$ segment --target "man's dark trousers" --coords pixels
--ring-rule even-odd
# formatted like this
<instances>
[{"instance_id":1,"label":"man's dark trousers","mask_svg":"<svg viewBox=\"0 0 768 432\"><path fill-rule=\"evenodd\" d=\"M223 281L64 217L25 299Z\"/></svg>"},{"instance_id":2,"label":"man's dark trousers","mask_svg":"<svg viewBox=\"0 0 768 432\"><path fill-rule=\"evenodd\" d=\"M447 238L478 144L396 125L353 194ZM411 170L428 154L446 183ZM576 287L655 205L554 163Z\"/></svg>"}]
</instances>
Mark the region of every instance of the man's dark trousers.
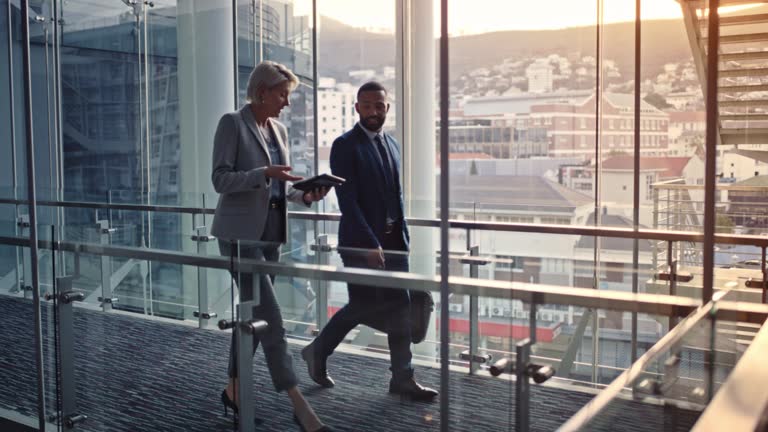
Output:
<instances>
[{"instance_id":1,"label":"man's dark trousers","mask_svg":"<svg viewBox=\"0 0 768 432\"><path fill-rule=\"evenodd\" d=\"M381 288L372 286L348 284L349 302L334 315L313 343L317 348L316 355L323 358L331 355L347 334L359 324L363 324L387 333L391 360L391 370L395 381L410 379L413 374L410 346L411 337L410 312L410 298L407 290L392 288ZM403 238L403 228L401 223L396 223L390 234L383 234L379 240L385 252L385 270L407 272L409 268L408 258ZM342 253L342 259L346 267L370 268L364 255ZM387 253L387 251L404 251L399 253Z\"/></svg>"}]
</instances>

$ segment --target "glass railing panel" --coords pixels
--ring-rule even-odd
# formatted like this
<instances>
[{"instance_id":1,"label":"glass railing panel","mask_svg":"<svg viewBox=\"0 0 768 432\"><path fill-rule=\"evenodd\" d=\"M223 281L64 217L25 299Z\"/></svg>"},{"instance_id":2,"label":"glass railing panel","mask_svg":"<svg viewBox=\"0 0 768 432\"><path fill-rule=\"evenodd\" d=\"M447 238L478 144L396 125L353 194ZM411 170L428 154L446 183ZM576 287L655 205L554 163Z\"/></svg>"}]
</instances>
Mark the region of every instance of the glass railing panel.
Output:
<instances>
[{"instance_id":1,"label":"glass railing panel","mask_svg":"<svg viewBox=\"0 0 768 432\"><path fill-rule=\"evenodd\" d=\"M618 374L626 367L628 354L626 349L621 349L617 340L622 340L623 345L627 345L625 327L616 327L616 322L620 321L624 323L629 321L629 313L615 313L600 308L595 315L599 318L598 339L598 361L594 363L591 322L587 322L573 360L571 371L566 379L560 379L556 371L552 383L569 384L575 382L584 382L593 387L601 388L600 383L605 383ZM451 382L455 382L457 387L451 392L456 398L455 403L466 408L471 405L468 401L477 399L472 392L473 385L482 387L485 393L494 399L494 409L500 417L512 416L511 381L503 379L491 382L483 381L490 378L483 376L492 361L488 360L477 369L482 372L473 377L468 375L467 358L461 354L468 349L466 325L462 323L464 310L458 311L453 301L448 305L451 322L450 353L448 360L452 364ZM375 378L368 375L369 370L380 366L384 372L388 366L387 358L389 354L386 335L376 328L369 331L359 326L355 332L350 332L348 337L353 343L340 345L335 356L330 360L332 376L343 373L337 379L350 381L343 384L352 386L368 382L370 387L388 386L387 374L377 374ZM568 305L556 304L541 304L536 306L536 343L531 347L532 363L560 368L563 360L552 353L567 351L567 337L571 331L568 326L579 327L579 314L584 315L583 307L573 308L573 321L570 321ZM516 344L530 334L530 314L530 305L522 304L514 310L522 313L520 318L511 314L492 317L491 321L483 321L484 317L478 312L479 332L478 354L483 356L491 353L493 362L505 357L511 357ZM412 346L413 361L417 371L417 378L422 384L437 387L439 376L436 363L439 344L431 341L430 337L435 341L439 340L439 331L436 330L434 336L428 336L426 341ZM220 302L222 306L221 313L214 319L209 319L208 326L219 319L232 319L236 306L242 302L237 283L241 274L234 281L226 269L227 261L226 256L215 270L221 274L217 284L221 289ZM84 291L85 299L77 304L78 310L85 314L98 314L118 320L128 319L127 325L132 325L131 321L143 321L138 316L115 313L107 314L102 311L100 302L94 302L93 297L99 296L98 287L91 287L92 291L82 288L87 285L74 279L77 289ZM638 350L640 355L664 332L648 333L647 328L663 328L665 317L647 316L647 310L645 314L639 314ZM735 363L738 346L735 341L728 341L717 348L722 352L715 363L727 365ZM287 289L291 282L283 283L279 280L294 281L299 280L290 269L273 268L277 277L276 292ZM191 329L198 326L198 321L182 321L174 316L172 321L166 321L166 317L156 309L154 322L177 323L176 329ZM289 343L289 351L293 353L296 360L296 368L302 381L312 382L303 371L305 366L300 359L300 351L302 344ZM295 257L299 256L307 260L305 264L311 263L310 255L307 250L293 251L293 257L283 257L284 263L299 263ZM225 353L229 336L219 337L219 342L209 341L208 352L215 348ZM90 343L98 338L115 339L106 335L105 330L99 330L95 327L88 327L88 331L94 334L86 339ZM314 274L298 272L306 279L310 275L312 284L315 279L332 279L334 273ZM507 325L506 330L502 330L502 334L490 334L486 331L493 323ZM363 368L347 365L349 359L362 358L367 366ZM723 326L723 330L731 330L729 334L744 340L743 328L731 329ZM432 315L436 329L439 322L440 304ZM654 373L660 373L664 368L657 363L647 368ZM534 390L538 397L554 397L545 390ZM335 371L347 371L348 367L360 373L360 377ZM85 260L87 254L81 253L80 269L89 265ZM197 334L200 339L211 334L207 329ZM294 313L286 301L281 303L280 307ZM308 328L301 339L307 340L312 331ZM74 273L75 266L69 263L67 272ZM594 381L595 369L598 385L589 384L589 379ZM545 314L562 313L556 319ZM222 371L226 367L224 360L219 358ZM437 412L430 411L432 422L436 417ZM717 380L721 382L726 377L722 374L717 376ZM690 342L693 347L690 351L695 352L698 345ZM289 319L283 319L287 329L290 324ZM290 421L289 416L276 421ZM342 282L336 282L344 289L346 284ZM82 245L87 250L95 245ZM176 307L189 308L185 305L177 304ZM458 299L460 295L454 295L451 300ZM91 254L97 253L96 249L90 249ZM290 341L294 342L298 339L291 336ZM71 263L74 259L66 257L67 261ZM256 366L260 367L257 354ZM490 297L506 297L499 294ZM94 260L103 256L94 255ZM208 255L213 258L220 258L216 255ZM264 369L256 374L268 372ZM235 288L227 293L227 288ZM581 397L584 393L574 393ZM283 312L283 318L289 315ZM283 303L289 306L283 308ZM551 330L551 335L545 332ZM571 335L571 340L577 339ZM331 313L330 307L326 310Z\"/></svg>"},{"instance_id":2,"label":"glass railing panel","mask_svg":"<svg viewBox=\"0 0 768 432\"><path fill-rule=\"evenodd\" d=\"M20 247L9 245L0 245L0 280L3 284L0 288L0 294L17 296L23 294L23 272L22 261L25 249ZM17 229L16 221L14 218L2 217L0 224L0 235L11 238L20 237L20 234ZM13 212L7 212L6 214Z\"/></svg>"},{"instance_id":3,"label":"glass railing panel","mask_svg":"<svg viewBox=\"0 0 768 432\"><path fill-rule=\"evenodd\" d=\"M275 281L274 288L283 316L287 333L300 338L307 338L312 336L312 332L316 327L318 311L318 302L327 302L327 298L320 300L321 295L327 296L327 290L323 292L326 281L277 275ZM330 255L336 253L324 247L320 248L315 232L316 222L311 220L289 219L288 224L288 231L289 241L280 247L279 256L279 262L287 264L330 264Z\"/></svg>"},{"instance_id":4,"label":"glass railing panel","mask_svg":"<svg viewBox=\"0 0 768 432\"><path fill-rule=\"evenodd\" d=\"M745 323L730 322L718 319L716 305L708 304L693 313L674 328L655 345L648 350L633 367L615 381L583 411L569 421L562 430L615 430L618 426L629 430L641 423L650 430L679 430L680 426L689 429L693 426L701 413L731 372L759 328Z\"/></svg>"},{"instance_id":5,"label":"glass railing panel","mask_svg":"<svg viewBox=\"0 0 768 432\"><path fill-rule=\"evenodd\" d=\"M729 300L763 303L763 283L765 271L760 265L765 265L762 252L763 239L755 236L754 244L742 244L720 243L714 245L714 254L713 283L715 291L729 291ZM656 252L655 271L646 282L648 292L667 294L701 299L704 270L703 265L703 243L689 242L675 242L670 249L668 242L659 242Z\"/></svg>"},{"instance_id":6,"label":"glass railing panel","mask_svg":"<svg viewBox=\"0 0 768 432\"><path fill-rule=\"evenodd\" d=\"M722 377L733 366L720 365L708 361L714 353L711 342L715 336L712 333L712 321L706 319L690 330L675 348L656 357L627 387L624 391L625 398L618 397L598 416L588 425L586 430L610 430L630 418L647 418L656 410L654 430L671 430L672 425L686 425L688 429L693 425L709 399L709 384L714 376ZM659 401L664 401L665 410L662 416L658 411Z\"/></svg>"},{"instance_id":7,"label":"glass railing panel","mask_svg":"<svg viewBox=\"0 0 768 432\"><path fill-rule=\"evenodd\" d=\"M1 279L3 286L0 292L0 327L0 338L3 342L3 361L6 365L0 372L0 379L5 383L0 390L0 416L23 425L38 427L38 369L35 330L35 306L33 302L31 267L29 248L5 245L1 249L2 275ZM56 366L57 355L55 317L52 307L45 299L45 294L51 292L54 283L55 257L48 251L40 250L37 264L40 304L38 312L41 319L41 332L40 346L42 350L44 388L45 420L55 424L57 407L56 390ZM50 241L52 233L52 225L38 225L38 239ZM2 221L4 228L16 226L14 220ZM14 237L15 232L2 234Z\"/></svg>"},{"instance_id":8,"label":"glass railing panel","mask_svg":"<svg viewBox=\"0 0 768 432\"><path fill-rule=\"evenodd\" d=\"M192 314L198 307L197 303L185 304L182 298L162 298L152 293L148 264L158 264L158 268L167 263L160 259L149 261L131 258L120 268L107 274L112 291L110 300L102 284L102 268L111 266L102 262L106 255L68 252L63 253L66 266L62 271L73 277L71 282L74 290L85 295L82 300L73 303L76 401L77 411L88 416L88 420L77 428L84 430L105 430L117 424L133 423L132 428L157 429L168 427L175 429L190 429L190 420L199 428L209 430L231 427L232 418L206 415L192 421L188 414L206 405L205 411L215 412L221 409L219 393L227 382L216 383L200 371L200 364L206 364L205 369L226 371L226 354L229 338L226 333L212 329L219 319L232 319L231 277L220 278L217 295L223 300L211 307L218 307L219 313L203 322ZM198 288L197 283L181 286L181 280L160 277L164 287L176 291L193 290L196 299ZM162 426L126 406L142 406L151 400L152 410L162 420ZM206 269L211 280L217 272L226 272L226 259L222 259L217 268ZM123 407L117 415L104 407ZM138 427L134 422L143 417L149 422ZM210 353L211 357L206 359L191 353ZM82 248L94 248L99 244L85 243ZM207 329L196 330L202 322ZM161 399L149 395L164 394ZM195 267L190 271L196 273L199 269Z\"/></svg>"}]
</instances>

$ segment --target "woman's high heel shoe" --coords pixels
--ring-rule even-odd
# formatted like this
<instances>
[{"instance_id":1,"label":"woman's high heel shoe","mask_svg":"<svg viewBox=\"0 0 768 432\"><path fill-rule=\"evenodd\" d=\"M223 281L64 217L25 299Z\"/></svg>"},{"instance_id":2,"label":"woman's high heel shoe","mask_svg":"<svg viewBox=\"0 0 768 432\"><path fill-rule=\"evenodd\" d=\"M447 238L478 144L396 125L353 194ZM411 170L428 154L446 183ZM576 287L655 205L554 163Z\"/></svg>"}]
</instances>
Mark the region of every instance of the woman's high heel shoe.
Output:
<instances>
[{"instance_id":1,"label":"woman's high heel shoe","mask_svg":"<svg viewBox=\"0 0 768 432\"><path fill-rule=\"evenodd\" d=\"M302 432L307 432L307 431L299 420L296 414L294 412L293 418L294 422L298 425L301 431ZM333 429L326 425L325 425L320 428L312 432L333 432Z\"/></svg>"},{"instance_id":2,"label":"woman's high heel shoe","mask_svg":"<svg viewBox=\"0 0 768 432\"><path fill-rule=\"evenodd\" d=\"M226 416L228 413L228 408L231 408L234 414L235 418L235 423L238 423L239 419L239 409L237 405L234 401L230 399L225 390L223 390L221 394L221 401L224 406L225 411L224 415ZM254 424L259 425L263 423L263 419L254 416Z\"/></svg>"},{"instance_id":3,"label":"woman's high heel shoe","mask_svg":"<svg viewBox=\"0 0 768 432\"><path fill-rule=\"evenodd\" d=\"M231 408L235 416L237 416L239 412L238 406L230 399L226 392L226 390L223 390L221 394L221 400L224 406L225 411L224 415L227 416L228 414L228 408Z\"/></svg>"}]
</instances>

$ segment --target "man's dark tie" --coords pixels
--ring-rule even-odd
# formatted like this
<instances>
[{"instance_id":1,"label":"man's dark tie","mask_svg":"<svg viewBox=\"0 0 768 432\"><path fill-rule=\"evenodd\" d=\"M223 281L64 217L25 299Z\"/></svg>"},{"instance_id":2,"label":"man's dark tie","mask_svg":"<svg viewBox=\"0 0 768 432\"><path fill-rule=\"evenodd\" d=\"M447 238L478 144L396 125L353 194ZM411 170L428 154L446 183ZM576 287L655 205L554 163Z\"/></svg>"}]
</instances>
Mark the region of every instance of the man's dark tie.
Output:
<instances>
[{"instance_id":1,"label":"man's dark tie","mask_svg":"<svg viewBox=\"0 0 768 432\"><path fill-rule=\"evenodd\" d=\"M374 141L382 162L383 170L385 174L385 182L388 189L385 194L385 199L387 211L387 221L395 221L401 218L401 213L400 200L398 192L397 179L390 162L389 153L382 140L382 136L378 134L374 136Z\"/></svg>"},{"instance_id":2,"label":"man's dark tie","mask_svg":"<svg viewBox=\"0 0 768 432\"><path fill-rule=\"evenodd\" d=\"M375 143L380 156L382 161L382 165L385 175L385 181L389 187L394 187L394 177L388 154L388 152L385 147L380 134L376 134L374 138Z\"/></svg>"}]
</instances>

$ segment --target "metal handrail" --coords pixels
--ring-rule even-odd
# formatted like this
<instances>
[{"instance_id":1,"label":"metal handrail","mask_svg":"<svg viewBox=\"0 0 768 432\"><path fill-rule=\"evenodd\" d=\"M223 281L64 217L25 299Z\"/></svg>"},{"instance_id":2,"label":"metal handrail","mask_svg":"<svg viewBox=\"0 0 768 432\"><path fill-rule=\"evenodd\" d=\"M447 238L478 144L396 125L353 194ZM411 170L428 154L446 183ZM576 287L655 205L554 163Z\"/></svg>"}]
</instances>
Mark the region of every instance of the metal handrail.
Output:
<instances>
[{"instance_id":1,"label":"metal handrail","mask_svg":"<svg viewBox=\"0 0 768 432\"><path fill-rule=\"evenodd\" d=\"M227 256L198 255L175 251L77 242L38 240L38 246L42 249L53 249L67 252L154 261L239 272L272 274L299 278L334 281L430 292L440 292L440 278L407 272L397 272L358 268L339 268L334 266L296 263L288 264L241 258L233 262ZM658 294L638 293L566 287L510 281L486 280L452 276L449 280L451 294L470 295L519 300L528 303L579 306L589 308L617 310L677 317L687 316L700 305L700 301L692 298ZM718 311L718 316L724 319L755 323L761 323L768 318L768 305L737 302L721 302ZM0 236L0 244L28 248L31 240L25 238Z\"/></svg>"},{"instance_id":2,"label":"metal handrail","mask_svg":"<svg viewBox=\"0 0 768 432\"><path fill-rule=\"evenodd\" d=\"M711 301L695 311L663 337L617 378L558 429L558 432L575 432L583 430L613 402L625 388L632 385L645 371L650 364L658 357L671 349L681 342L698 324L711 317L713 312L717 312L720 308L721 304L715 301Z\"/></svg>"},{"instance_id":3,"label":"metal handrail","mask_svg":"<svg viewBox=\"0 0 768 432\"><path fill-rule=\"evenodd\" d=\"M704 185L673 184L653 184L652 187L661 190L704 190ZM718 184L716 189L719 191L723 190L728 191L764 191L768 190L768 187L762 186L748 186L730 185Z\"/></svg>"},{"instance_id":4,"label":"metal handrail","mask_svg":"<svg viewBox=\"0 0 768 432\"><path fill-rule=\"evenodd\" d=\"M565 225L500 222L482 222L449 220L450 229L465 229L485 231L518 232L537 234L572 235L648 240L661 240L679 242L692 242L701 243L704 239L703 233L695 233L683 231L640 229ZM38 205L58 207L87 208L134 211L149 211L191 214L214 214L216 209L179 206L128 204L79 202L73 201L37 201ZM751 245L768 248L768 237L747 235L733 235L715 234L715 244ZM288 213L294 219L320 221L340 221L341 215L337 213L319 213L299 211L292 211ZM414 226L439 228L440 219L414 218L405 218L409 225ZM27 200L0 198L0 204L27 205Z\"/></svg>"}]
</instances>

